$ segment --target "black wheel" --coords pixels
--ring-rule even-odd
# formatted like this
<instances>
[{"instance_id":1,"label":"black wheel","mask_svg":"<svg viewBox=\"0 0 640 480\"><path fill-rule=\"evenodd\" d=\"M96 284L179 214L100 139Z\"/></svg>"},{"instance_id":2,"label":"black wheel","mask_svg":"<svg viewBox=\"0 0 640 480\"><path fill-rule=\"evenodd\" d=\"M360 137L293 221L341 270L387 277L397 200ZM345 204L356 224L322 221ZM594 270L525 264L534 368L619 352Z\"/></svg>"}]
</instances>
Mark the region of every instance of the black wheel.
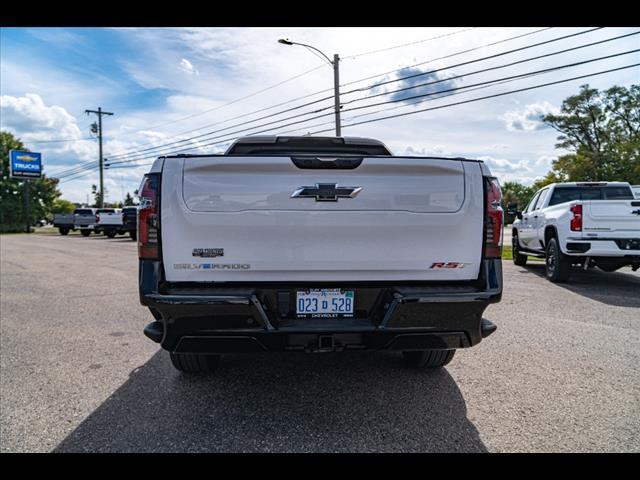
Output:
<instances>
[{"instance_id":1,"label":"black wheel","mask_svg":"<svg viewBox=\"0 0 640 480\"><path fill-rule=\"evenodd\" d=\"M81 235L86 237L90 236L91 232L90 230L84 229L79 231L81 232Z\"/></svg>"},{"instance_id":2,"label":"black wheel","mask_svg":"<svg viewBox=\"0 0 640 480\"><path fill-rule=\"evenodd\" d=\"M425 351L406 351L402 352L405 364L413 368L437 368L445 366L453 359L456 350L427 350Z\"/></svg>"},{"instance_id":3,"label":"black wheel","mask_svg":"<svg viewBox=\"0 0 640 480\"><path fill-rule=\"evenodd\" d=\"M114 238L116 235L116 231L112 230L107 230L106 229L105 234L108 238Z\"/></svg>"},{"instance_id":4,"label":"black wheel","mask_svg":"<svg viewBox=\"0 0 640 480\"><path fill-rule=\"evenodd\" d=\"M132 231L131 230L130 235L131 240L136 241L137 239L137 233L136 231Z\"/></svg>"},{"instance_id":5,"label":"black wheel","mask_svg":"<svg viewBox=\"0 0 640 480\"><path fill-rule=\"evenodd\" d=\"M214 371L219 364L220 356L218 355L191 354L183 353L176 353L170 352L170 358L173 365L177 370L188 373L209 373Z\"/></svg>"},{"instance_id":6,"label":"black wheel","mask_svg":"<svg viewBox=\"0 0 640 480\"><path fill-rule=\"evenodd\" d=\"M519 241L518 240L517 233L514 232L512 236L512 251L513 263L518 266L525 266L527 262L528 256L520 253Z\"/></svg>"},{"instance_id":7,"label":"black wheel","mask_svg":"<svg viewBox=\"0 0 640 480\"><path fill-rule=\"evenodd\" d=\"M69 228L59 228L59 233L64 236L64 235L68 235L69 231Z\"/></svg>"},{"instance_id":8,"label":"black wheel","mask_svg":"<svg viewBox=\"0 0 640 480\"><path fill-rule=\"evenodd\" d=\"M559 283L566 282L569 278L571 266L569 258L561 252L557 239L554 237L548 241L546 252L546 266L545 271L547 279L555 283Z\"/></svg>"}]
</instances>

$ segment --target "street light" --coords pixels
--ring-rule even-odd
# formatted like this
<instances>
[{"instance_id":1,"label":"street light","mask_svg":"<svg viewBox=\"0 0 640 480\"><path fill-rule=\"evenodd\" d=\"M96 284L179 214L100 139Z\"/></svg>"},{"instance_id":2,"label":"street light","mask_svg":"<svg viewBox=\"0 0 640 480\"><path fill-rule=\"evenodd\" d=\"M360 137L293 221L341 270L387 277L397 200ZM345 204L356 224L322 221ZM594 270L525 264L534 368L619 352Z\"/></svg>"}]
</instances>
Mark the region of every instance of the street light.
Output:
<instances>
[{"instance_id":1,"label":"street light","mask_svg":"<svg viewBox=\"0 0 640 480\"><path fill-rule=\"evenodd\" d=\"M339 82L339 63L340 59L338 54L334 54L333 61L330 60L328 56L318 49L309 45L291 41L287 39L279 39L278 42L285 45L298 45L314 50L323 56L329 64L333 66L334 74L334 97L335 119L336 136L341 137L340 103Z\"/></svg>"}]
</instances>

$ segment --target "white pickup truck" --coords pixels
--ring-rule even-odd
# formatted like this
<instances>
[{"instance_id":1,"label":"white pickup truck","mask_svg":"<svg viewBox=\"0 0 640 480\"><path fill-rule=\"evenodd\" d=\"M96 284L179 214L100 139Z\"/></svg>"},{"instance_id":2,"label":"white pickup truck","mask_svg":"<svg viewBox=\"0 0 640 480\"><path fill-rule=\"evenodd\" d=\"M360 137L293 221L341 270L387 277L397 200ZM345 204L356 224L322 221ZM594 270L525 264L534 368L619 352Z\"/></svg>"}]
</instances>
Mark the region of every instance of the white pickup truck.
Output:
<instances>
[{"instance_id":1,"label":"white pickup truck","mask_svg":"<svg viewBox=\"0 0 640 480\"><path fill-rule=\"evenodd\" d=\"M636 200L629 184L625 182L584 182L551 184L537 191L523 212L515 211L517 218L512 227L512 246L513 260L516 265L525 266L528 256L544 257L546 261L546 277L553 282L568 282L572 265L579 265L584 268L597 267L609 273L629 265L635 272L640 266L640 201Z\"/></svg>"},{"instance_id":2,"label":"white pickup truck","mask_svg":"<svg viewBox=\"0 0 640 480\"><path fill-rule=\"evenodd\" d=\"M97 234L101 232L108 237L111 238L115 237L117 233L122 233L123 221L123 217L121 209L99 209L96 214L96 222L95 229Z\"/></svg>"},{"instance_id":3,"label":"white pickup truck","mask_svg":"<svg viewBox=\"0 0 640 480\"><path fill-rule=\"evenodd\" d=\"M239 138L224 155L174 155L157 159L141 184L138 228L140 301L156 317L143 332L169 352L175 368L188 372L212 371L223 352L303 351L314 352L371 349L401 350L406 363L415 367L441 367L451 360L456 349L474 346L497 328L482 315L489 304L502 299L501 243L503 218L500 187L484 162L459 158L393 156L381 141L344 137L254 137Z\"/></svg>"}]
</instances>

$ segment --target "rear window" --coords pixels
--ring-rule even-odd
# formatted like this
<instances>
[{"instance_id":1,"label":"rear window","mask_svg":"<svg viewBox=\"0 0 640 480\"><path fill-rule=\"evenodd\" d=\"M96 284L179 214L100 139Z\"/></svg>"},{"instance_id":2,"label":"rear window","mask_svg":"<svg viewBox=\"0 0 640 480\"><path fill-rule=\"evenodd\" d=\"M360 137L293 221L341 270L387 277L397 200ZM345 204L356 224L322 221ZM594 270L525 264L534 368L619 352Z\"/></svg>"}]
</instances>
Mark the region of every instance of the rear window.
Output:
<instances>
[{"instance_id":1,"label":"rear window","mask_svg":"<svg viewBox=\"0 0 640 480\"><path fill-rule=\"evenodd\" d=\"M76 209L74 212L74 214L85 215L92 215L93 213L94 212L90 209Z\"/></svg>"},{"instance_id":2,"label":"rear window","mask_svg":"<svg viewBox=\"0 0 640 480\"><path fill-rule=\"evenodd\" d=\"M583 187L559 187L555 188L549 203L550 206L577 200L624 200L635 199L629 186L604 186L600 187L594 186L587 186Z\"/></svg>"},{"instance_id":3,"label":"rear window","mask_svg":"<svg viewBox=\"0 0 640 480\"><path fill-rule=\"evenodd\" d=\"M99 209L98 208L97 213L114 213L115 211L115 209Z\"/></svg>"}]
</instances>

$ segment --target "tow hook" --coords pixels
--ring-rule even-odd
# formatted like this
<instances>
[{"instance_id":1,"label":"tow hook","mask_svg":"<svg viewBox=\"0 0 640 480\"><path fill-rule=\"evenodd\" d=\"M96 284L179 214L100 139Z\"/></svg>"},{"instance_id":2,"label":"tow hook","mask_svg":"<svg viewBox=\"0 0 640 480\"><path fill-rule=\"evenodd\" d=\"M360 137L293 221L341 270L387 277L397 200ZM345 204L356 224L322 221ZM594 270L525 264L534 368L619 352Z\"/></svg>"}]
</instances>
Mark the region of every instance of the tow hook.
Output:
<instances>
[{"instance_id":1,"label":"tow hook","mask_svg":"<svg viewBox=\"0 0 640 480\"><path fill-rule=\"evenodd\" d=\"M155 321L150 323L145 327L143 331L146 336L156 343L160 343L164 334L164 323L157 321Z\"/></svg>"},{"instance_id":2,"label":"tow hook","mask_svg":"<svg viewBox=\"0 0 640 480\"><path fill-rule=\"evenodd\" d=\"M497 326L492 322L488 320L483 318L481 322L481 334L482 338L486 338L487 337L497 330Z\"/></svg>"}]
</instances>

